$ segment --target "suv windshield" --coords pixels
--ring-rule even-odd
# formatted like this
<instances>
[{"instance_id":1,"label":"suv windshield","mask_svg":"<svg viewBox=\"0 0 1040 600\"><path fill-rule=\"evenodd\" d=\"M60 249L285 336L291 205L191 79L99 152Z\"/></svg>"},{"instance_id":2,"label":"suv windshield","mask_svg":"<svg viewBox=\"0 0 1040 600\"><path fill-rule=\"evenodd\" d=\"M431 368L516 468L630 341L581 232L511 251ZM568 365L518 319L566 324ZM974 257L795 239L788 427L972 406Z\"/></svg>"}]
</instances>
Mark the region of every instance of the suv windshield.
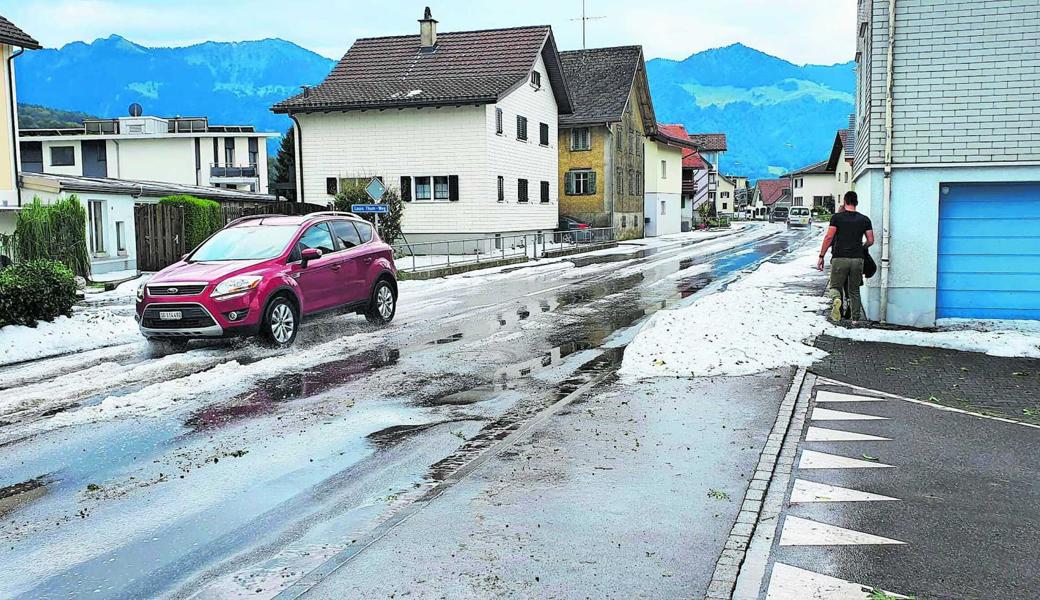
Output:
<instances>
[{"instance_id":1,"label":"suv windshield","mask_svg":"<svg viewBox=\"0 0 1040 600\"><path fill-rule=\"evenodd\" d=\"M806 208L792 208L790 214L794 216L805 216L809 214L809 210Z\"/></svg>"},{"instance_id":2,"label":"suv windshield","mask_svg":"<svg viewBox=\"0 0 1040 600\"><path fill-rule=\"evenodd\" d=\"M189 262L226 261L235 260L259 260L273 258L282 253L298 230L298 225L273 225L271 226L234 227L219 231L200 246L189 258Z\"/></svg>"}]
</instances>

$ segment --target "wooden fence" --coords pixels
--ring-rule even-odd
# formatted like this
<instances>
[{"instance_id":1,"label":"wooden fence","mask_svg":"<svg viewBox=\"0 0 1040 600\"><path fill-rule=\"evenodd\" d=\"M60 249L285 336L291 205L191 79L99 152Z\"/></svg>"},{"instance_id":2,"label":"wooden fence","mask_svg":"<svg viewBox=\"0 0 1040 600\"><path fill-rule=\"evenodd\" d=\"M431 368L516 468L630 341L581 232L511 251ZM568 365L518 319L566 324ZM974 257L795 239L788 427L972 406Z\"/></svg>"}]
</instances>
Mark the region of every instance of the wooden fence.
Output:
<instances>
[{"instance_id":1,"label":"wooden fence","mask_svg":"<svg viewBox=\"0 0 1040 600\"><path fill-rule=\"evenodd\" d=\"M157 271L175 262L192 249L185 247L183 208L157 204L140 204L135 206L135 216L137 268L142 271ZM243 216L261 214L304 215L332 209L327 206L308 203L284 202L266 203L222 202L221 207L224 225Z\"/></svg>"},{"instance_id":2,"label":"wooden fence","mask_svg":"<svg viewBox=\"0 0 1040 600\"><path fill-rule=\"evenodd\" d=\"M179 260L187 251L185 244L183 207L154 204L139 204L134 207L137 268L142 271L157 271Z\"/></svg>"}]
</instances>

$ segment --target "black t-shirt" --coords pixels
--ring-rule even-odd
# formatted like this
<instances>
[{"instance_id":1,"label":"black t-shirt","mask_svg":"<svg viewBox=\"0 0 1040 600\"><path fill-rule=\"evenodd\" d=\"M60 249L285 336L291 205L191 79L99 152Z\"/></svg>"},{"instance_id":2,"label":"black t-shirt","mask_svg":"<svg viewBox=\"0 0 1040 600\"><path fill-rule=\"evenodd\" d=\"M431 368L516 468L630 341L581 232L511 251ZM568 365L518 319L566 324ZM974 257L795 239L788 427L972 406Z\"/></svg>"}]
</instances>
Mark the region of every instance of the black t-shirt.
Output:
<instances>
[{"instance_id":1,"label":"black t-shirt","mask_svg":"<svg viewBox=\"0 0 1040 600\"><path fill-rule=\"evenodd\" d=\"M866 232L872 230L872 224L869 218L859 212L841 211L831 217L830 226L836 227L837 231L833 241L832 250L832 256L836 258L863 258L863 239Z\"/></svg>"}]
</instances>

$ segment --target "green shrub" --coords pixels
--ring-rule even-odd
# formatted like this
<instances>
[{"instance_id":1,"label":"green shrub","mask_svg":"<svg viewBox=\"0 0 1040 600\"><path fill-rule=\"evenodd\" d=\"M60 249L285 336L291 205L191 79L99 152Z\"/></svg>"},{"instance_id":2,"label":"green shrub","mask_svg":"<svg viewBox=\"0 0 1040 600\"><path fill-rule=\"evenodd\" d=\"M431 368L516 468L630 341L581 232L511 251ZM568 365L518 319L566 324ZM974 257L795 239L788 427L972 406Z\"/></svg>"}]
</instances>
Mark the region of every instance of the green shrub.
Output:
<instances>
[{"instance_id":1,"label":"green shrub","mask_svg":"<svg viewBox=\"0 0 1040 600\"><path fill-rule=\"evenodd\" d=\"M179 195L161 198L158 204L183 207L184 211L185 251L191 251L211 235L223 227L223 214L219 203L186 195Z\"/></svg>"},{"instance_id":2,"label":"green shrub","mask_svg":"<svg viewBox=\"0 0 1040 600\"><path fill-rule=\"evenodd\" d=\"M404 207L397 189L393 187L388 187L381 202L388 205L391 212L379 215L378 235L382 241L391 245L401 237L401 223ZM362 204L373 203L363 184L357 183L346 183L341 191L336 194L334 201L334 208L338 211L351 212L353 204ZM371 223L375 223L375 215L370 213L358 215Z\"/></svg>"},{"instance_id":3,"label":"green shrub","mask_svg":"<svg viewBox=\"0 0 1040 600\"><path fill-rule=\"evenodd\" d=\"M14 234L0 239L0 252L17 261L24 262L40 259L50 259L60 261L77 275L87 277L90 273L90 259L87 248L86 235L86 211L75 195L71 195L46 205L37 197L18 212Z\"/></svg>"},{"instance_id":4,"label":"green shrub","mask_svg":"<svg viewBox=\"0 0 1040 600\"><path fill-rule=\"evenodd\" d=\"M37 259L7 267L0 271L0 327L13 324L35 327L39 320L50 321L61 315L71 315L72 307L76 301L76 286L73 272L59 260Z\"/></svg>"}]
</instances>

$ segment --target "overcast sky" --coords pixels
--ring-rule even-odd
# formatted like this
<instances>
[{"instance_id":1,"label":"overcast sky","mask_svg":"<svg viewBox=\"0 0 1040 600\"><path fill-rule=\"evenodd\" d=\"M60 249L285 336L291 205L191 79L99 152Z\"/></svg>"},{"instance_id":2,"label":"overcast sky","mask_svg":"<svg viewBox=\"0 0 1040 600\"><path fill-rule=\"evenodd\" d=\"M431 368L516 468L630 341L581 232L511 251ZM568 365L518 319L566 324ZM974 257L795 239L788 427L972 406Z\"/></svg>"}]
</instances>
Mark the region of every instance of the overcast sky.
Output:
<instances>
[{"instance_id":1,"label":"overcast sky","mask_svg":"<svg viewBox=\"0 0 1040 600\"><path fill-rule=\"evenodd\" d=\"M540 24L551 24L561 50L581 47L580 0L525 0L478 2L459 0L421 1L389 0L362 2L354 0L0 0L1 13L48 47L58 47L74 40L88 41L114 33L146 46L182 46L209 40L234 41L275 37L286 39L331 58L340 58L357 37L416 33L424 5L429 2L441 32ZM662 57L680 59L701 50L740 42L796 63L831 64L851 60L855 50L855 0L587 0L587 16L605 18L587 21L588 47L642 44L647 58Z\"/></svg>"}]
</instances>

